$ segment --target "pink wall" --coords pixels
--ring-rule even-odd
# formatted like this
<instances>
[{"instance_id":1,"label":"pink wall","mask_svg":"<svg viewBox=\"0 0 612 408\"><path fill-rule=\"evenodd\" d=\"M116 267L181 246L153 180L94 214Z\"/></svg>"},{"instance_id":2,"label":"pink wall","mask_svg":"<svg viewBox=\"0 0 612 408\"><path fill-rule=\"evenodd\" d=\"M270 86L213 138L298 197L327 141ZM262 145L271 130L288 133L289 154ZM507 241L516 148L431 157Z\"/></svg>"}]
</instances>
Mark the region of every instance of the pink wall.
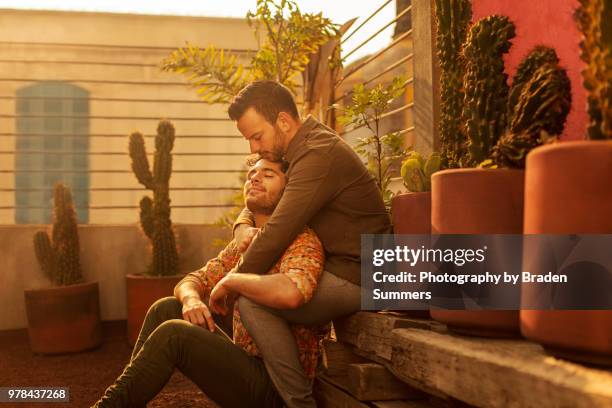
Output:
<instances>
[{"instance_id":1,"label":"pink wall","mask_svg":"<svg viewBox=\"0 0 612 408\"><path fill-rule=\"evenodd\" d=\"M579 57L579 43L581 36L573 19L574 10L578 7L578 0L472 0L474 21L492 14L500 14L508 16L516 26L516 36L513 40L513 45L505 60L507 73L512 78L519 63L533 47L540 44L554 47L560 59L561 66L566 69L572 85L572 108L568 116L564 132L562 136L563 140L581 139L585 137L588 118L586 111L586 94L582 84L581 71L583 64Z\"/></svg>"}]
</instances>

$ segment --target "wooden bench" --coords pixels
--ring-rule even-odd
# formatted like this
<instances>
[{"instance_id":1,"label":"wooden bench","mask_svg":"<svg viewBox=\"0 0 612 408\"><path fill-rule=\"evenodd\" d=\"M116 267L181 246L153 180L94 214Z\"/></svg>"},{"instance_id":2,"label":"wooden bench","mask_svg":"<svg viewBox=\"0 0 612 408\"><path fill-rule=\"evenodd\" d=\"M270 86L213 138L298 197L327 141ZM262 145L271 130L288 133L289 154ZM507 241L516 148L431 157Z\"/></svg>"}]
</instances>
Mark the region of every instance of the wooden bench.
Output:
<instances>
[{"instance_id":1,"label":"wooden bench","mask_svg":"<svg viewBox=\"0 0 612 408\"><path fill-rule=\"evenodd\" d=\"M322 407L384 407L463 406L490 407L531 407L612 408L612 371L588 367L555 358L545 353L541 346L524 340L502 340L462 336L447 332L445 325L429 320L408 318L398 313L360 312L334 324L338 343L327 341L324 345L327 370L316 379L315 393Z\"/></svg>"}]
</instances>

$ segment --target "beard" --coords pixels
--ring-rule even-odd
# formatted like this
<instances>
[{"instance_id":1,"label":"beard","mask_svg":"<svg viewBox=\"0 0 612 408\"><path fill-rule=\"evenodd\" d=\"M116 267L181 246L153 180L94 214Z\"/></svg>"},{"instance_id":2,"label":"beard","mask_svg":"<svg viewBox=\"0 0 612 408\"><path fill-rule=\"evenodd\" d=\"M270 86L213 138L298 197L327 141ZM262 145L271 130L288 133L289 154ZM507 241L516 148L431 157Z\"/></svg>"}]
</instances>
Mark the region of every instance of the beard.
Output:
<instances>
[{"instance_id":1,"label":"beard","mask_svg":"<svg viewBox=\"0 0 612 408\"><path fill-rule=\"evenodd\" d=\"M260 156L265 159L276 162L281 161L284 155L284 141L286 136L278 126L274 124L274 133L272 150L259 153Z\"/></svg>"},{"instance_id":2,"label":"beard","mask_svg":"<svg viewBox=\"0 0 612 408\"><path fill-rule=\"evenodd\" d=\"M278 204L282 195L282 191L270 198L267 194L260 194L257 196L251 197L246 193L245 203L246 207L253 213L256 213L266 215L271 215Z\"/></svg>"}]
</instances>

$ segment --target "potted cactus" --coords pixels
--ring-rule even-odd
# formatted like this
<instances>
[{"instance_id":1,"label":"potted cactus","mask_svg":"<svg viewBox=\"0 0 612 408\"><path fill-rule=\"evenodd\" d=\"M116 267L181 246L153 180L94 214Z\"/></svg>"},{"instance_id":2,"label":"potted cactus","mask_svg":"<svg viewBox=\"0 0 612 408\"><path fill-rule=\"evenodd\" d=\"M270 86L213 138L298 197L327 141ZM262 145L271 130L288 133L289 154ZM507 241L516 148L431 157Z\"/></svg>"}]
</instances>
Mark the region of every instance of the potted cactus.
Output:
<instances>
[{"instance_id":1,"label":"potted cactus","mask_svg":"<svg viewBox=\"0 0 612 408\"><path fill-rule=\"evenodd\" d=\"M612 204L612 117L612 47L610 35L612 31L612 2L608 0L580 0L580 6L576 14L577 23L583 35L581 46L581 57L586 64L582 72L585 87L588 93L587 108L590 120L586 134L587 140L555 143L534 149L527 157L525 196L525 234L572 234L577 233L612 234L612 219L609 214ZM612 365L612 310L573 310L553 311L521 310L521 331L524 336L542 344L556 355L584 362ZM522 295L524 299L536 295L524 287Z\"/></svg>"},{"instance_id":2,"label":"potted cactus","mask_svg":"<svg viewBox=\"0 0 612 408\"><path fill-rule=\"evenodd\" d=\"M514 37L514 25L504 16L490 16L477 22L469 28L463 48L455 51L462 53L464 60L462 121L460 125L466 138L462 151L449 155L462 167L476 166L486 159L505 128L508 91L504 69L503 56L511 46L510 40ZM432 176L432 234L445 234L521 233L522 224L522 204L523 184L521 171L501 169L464 168L444 170ZM491 336L508 336L518 332L518 312L508 311L462 311L431 309L432 318L447 324L450 329L467 334Z\"/></svg>"},{"instance_id":3,"label":"potted cactus","mask_svg":"<svg viewBox=\"0 0 612 408\"><path fill-rule=\"evenodd\" d=\"M440 169L441 158L439 153L433 153L425 160L418 152L414 151L409 153L403 162L400 171L403 183L408 192L395 195L392 201L392 207L391 211L394 231L397 234L430 234L431 230L431 178L432 174Z\"/></svg>"},{"instance_id":4,"label":"potted cactus","mask_svg":"<svg viewBox=\"0 0 612 408\"><path fill-rule=\"evenodd\" d=\"M169 121L161 120L158 126L155 141L156 150L154 156L153 171L149 165L143 135L137 131L131 134L129 140L129 151L132 169L139 182L147 189L152 191L153 197L145 196L140 200L140 221L141 229L150 241L152 250L152 260L148 268L140 274L130 274L126 275L128 314L127 318L128 330L128 340L131 345L135 344L146 313L151 305L159 298L172 295L174 286L179 282L182 277L178 272L178 252L170 215L169 181L172 171L172 157L171 153L174 144L175 132L173 125Z\"/></svg>"},{"instance_id":5,"label":"potted cactus","mask_svg":"<svg viewBox=\"0 0 612 408\"><path fill-rule=\"evenodd\" d=\"M396 194L391 201L391 212L394 234L431 234L431 175L440 169L440 154L434 152L425 160L417 151L411 151L402 163L400 172L403 183L408 192ZM410 317L425 318L430 318L429 310L411 310L402 312Z\"/></svg>"},{"instance_id":6,"label":"potted cactus","mask_svg":"<svg viewBox=\"0 0 612 408\"><path fill-rule=\"evenodd\" d=\"M479 20L469 28L463 46L455 49L457 42L438 42L449 49L438 52L441 60L459 53L463 64L452 64L453 71L464 69L462 88L455 91L463 96L460 125L454 124L461 130L460 135L442 137L443 140L455 140L451 143L443 143L443 162L450 167L465 167L444 170L432 175L432 234L521 234L523 223L524 159L529 150L542 143L545 137L561 133L570 105L570 86L566 74L559 66L554 50L537 46L520 64L510 89L504 69L503 55L509 51L515 32L514 25L507 17L494 15ZM458 311L437 309L430 312L433 318L447 324L451 329L468 334L488 336L516 336L519 332L519 311ZM459 5L467 11L458 15L469 14L469 2L465 0L437 1L439 16L439 31L450 25L441 23L452 17L445 15ZM442 134L453 127L441 127ZM455 32L464 32L462 27L455 27ZM441 63L442 73L449 64ZM459 146L458 136L463 138L463 145ZM448 107L441 112L455 112Z\"/></svg>"},{"instance_id":7,"label":"potted cactus","mask_svg":"<svg viewBox=\"0 0 612 408\"><path fill-rule=\"evenodd\" d=\"M34 353L55 354L77 352L97 347L101 344L101 331L98 282L84 282L79 258L79 241L75 211L70 189L61 183L57 183L54 188L53 226L51 236L45 231L39 231L34 236L33 242L36 256L42 270L54 286L50 288L25 290L25 303L28 322L28 332L31 349Z\"/></svg>"}]
</instances>

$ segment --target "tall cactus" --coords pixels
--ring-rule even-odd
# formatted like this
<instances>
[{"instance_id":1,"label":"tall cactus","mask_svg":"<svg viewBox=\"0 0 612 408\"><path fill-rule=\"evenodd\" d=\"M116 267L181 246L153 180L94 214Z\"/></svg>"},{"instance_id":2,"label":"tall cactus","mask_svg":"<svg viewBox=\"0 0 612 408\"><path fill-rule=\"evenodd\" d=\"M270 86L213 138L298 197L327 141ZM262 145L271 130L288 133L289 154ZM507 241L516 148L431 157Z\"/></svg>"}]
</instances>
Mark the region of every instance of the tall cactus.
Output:
<instances>
[{"instance_id":1,"label":"tall cactus","mask_svg":"<svg viewBox=\"0 0 612 408\"><path fill-rule=\"evenodd\" d=\"M79 240L77 227L76 214L70 189L62 183L57 183L54 188L54 205L53 216L52 239L50 239L48 233L43 231L37 232L34 237L34 246L36 255L42 270L55 285L68 285L78 283L83 280L80 262L79 249Z\"/></svg>"},{"instance_id":2,"label":"tall cactus","mask_svg":"<svg viewBox=\"0 0 612 408\"><path fill-rule=\"evenodd\" d=\"M153 255L153 261L149 271L151 275L160 276L174 275L178 273L178 253L170 215L169 181L172 170L172 157L171 153L174 144L175 132L173 125L169 121L161 120L158 126L155 141L155 148L153 172L151 172L146 152L143 135L137 131L130 135L129 146L129 152L132 162L132 169L139 182L153 193L153 199L147 196L143 197L140 202L140 218L141 226L145 234L152 241Z\"/></svg>"},{"instance_id":3,"label":"tall cactus","mask_svg":"<svg viewBox=\"0 0 612 408\"><path fill-rule=\"evenodd\" d=\"M586 64L585 68L582 72L584 86L588 93L588 111L590 118L588 129L588 139L612 139L612 0L579 0L580 6L576 13L576 18L579 28L583 35L581 45L581 57Z\"/></svg>"},{"instance_id":4,"label":"tall cactus","mask_svg":"<svg viewBox=\"0 0 612 408\"><path fill-rule=\"evenodd\" d=\"M464 53L466 65L466 73L464 79L464 87L465 91L463 113L468 139L468 165L478 165L489 156L491 150L506 128L507 118L506 114L508 93L507 76L504 72L503 54L509 51L511 45L510 41L515 35L515 28L513 23L505 16L492 15L480 20L470 28L464 48Z\"/></svg>"},{"instance_id":5,"label":"tall cactus","mask_svg":"<svg viewBox=\"0 0 612 408\"><path fill-rule=\"evenodd\" d=\"M469 0L436 0L437 33L436 37L440 70L440 92L441 96L439 132L442 144L441 149L442 166L446 168L460 167L460 160L465 154L466 135L462 125L461 115L464 95L463 91L464 61L461 48L465 40L472 15L471 4Z\"/></svg>"},{"instance_id":6,"label":"tall cactus","mask_svg":"<svg viewBox=\"0 0 612 408\"><path fill-rule=\"evenodd\" d=\"M526 155L529 151L543 143L547 137L560 135L564 128L565 122L571 106L571 84L565 70L558 65L559 60L553 48L538 46L532 50L519 66L513 81L508 104L508 116L509 128L492 150L491 160L494 165L505 167L524 168Z\"/></svg>"}]
</instances>

